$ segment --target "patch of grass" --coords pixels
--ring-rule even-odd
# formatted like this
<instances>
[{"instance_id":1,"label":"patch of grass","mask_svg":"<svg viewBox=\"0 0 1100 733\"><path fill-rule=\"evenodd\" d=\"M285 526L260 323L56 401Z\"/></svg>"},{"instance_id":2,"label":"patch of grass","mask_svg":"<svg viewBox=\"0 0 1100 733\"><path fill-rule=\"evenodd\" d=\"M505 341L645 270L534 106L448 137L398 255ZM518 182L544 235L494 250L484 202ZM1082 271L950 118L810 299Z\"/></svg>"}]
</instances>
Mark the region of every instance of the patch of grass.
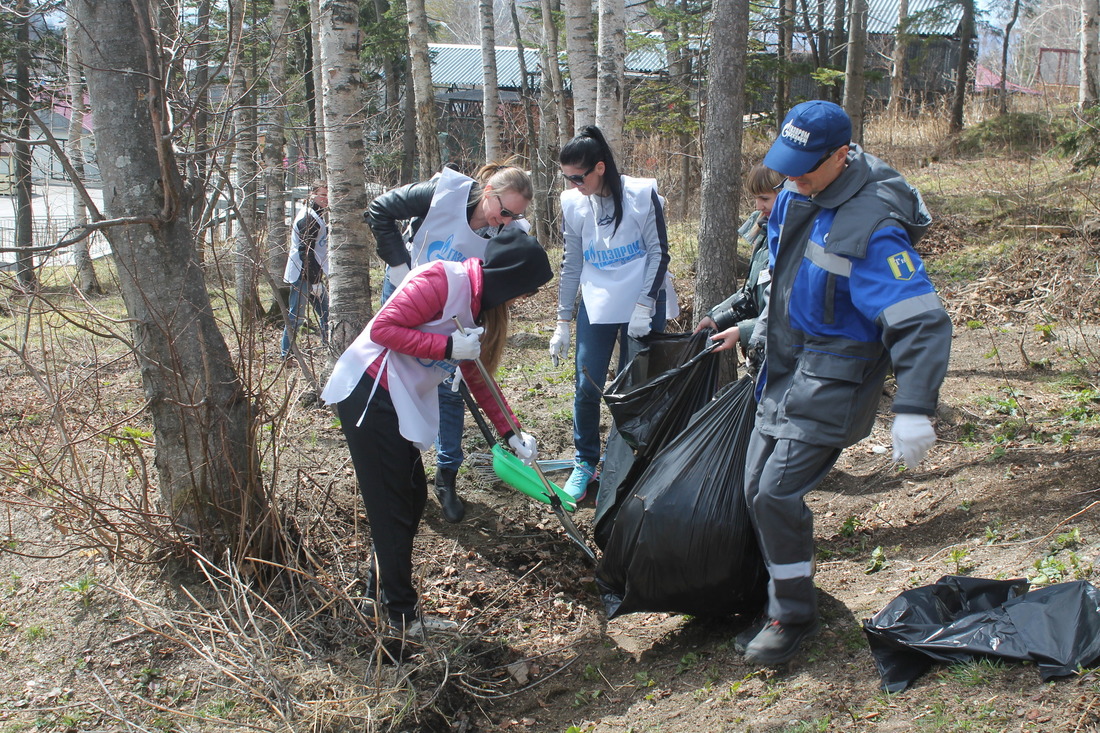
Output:
<instances>
[{"instance_id":1,"label":"patch of grass","mask_svg":"<svg viewBox=\"0 0 1100 733\"><path fill-rule=\"evenodd\" d=\"M90 605L95 588L98 584L98 581L93 574L86 574L75 580L63 583L61 587L62 589L76 594L82 604L86 608Z\"/></svg>"},{"instance_id":2,"label":"patch of grass","mask_svg":"<svg viewBox=\"0 0 1100 733\"><path fill-rule=\"evenodd\" d=\"M34 642L48 637L50 634L49 630L44 626L35 624L27 627L23 633L24 638L29 642Z\"/></svg>"},{"instance_id":3,"label":"patch of grass","mask_svg":"<svg viewBox=\"0 0 1100 733\"><path fill-rule=\"evenodd\" d=\"M952 665L944 672L945 676L961 685L971 687L988 684L1001 676L1008 666L1001 660L992 658L981 658L970 662Z\"/></svg>"}]
</instances>

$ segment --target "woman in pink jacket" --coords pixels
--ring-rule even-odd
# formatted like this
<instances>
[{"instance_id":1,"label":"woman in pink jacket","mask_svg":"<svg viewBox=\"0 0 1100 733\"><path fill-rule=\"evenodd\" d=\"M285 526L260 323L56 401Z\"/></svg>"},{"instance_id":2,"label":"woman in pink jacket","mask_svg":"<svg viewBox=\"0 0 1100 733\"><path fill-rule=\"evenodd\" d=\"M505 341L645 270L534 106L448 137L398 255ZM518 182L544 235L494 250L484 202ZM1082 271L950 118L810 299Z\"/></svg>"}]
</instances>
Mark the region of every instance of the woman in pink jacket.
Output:
<instances>
[{"instance_id":1,"label":"woman in pink jacket","mask_svg":"<svg viewBox=\"0 0 1100 733\"><path fill-rule=\"evenodd\" d=\"M452 621L425 618L418 609L418 595L412 583L412 543L426 504L427 484L420 451L432 445L438 430L438 386L449 374L442 362L457 362L464 380L499 432L526 463L536 459L536 440L526 433L514 434L472 360L480 357L491 375L497 368L507 336L510 302L533 293L553 277L546 253L535 239L517 230L507 230L490 240L483 259L471 258L463 262L437 261L413 269L338 361L321 396L327 404L336 404L371 527L375 572L369 573L367 597L384 603L394 635L400 637L453 627Z\"/></svg>"}]
</instances>

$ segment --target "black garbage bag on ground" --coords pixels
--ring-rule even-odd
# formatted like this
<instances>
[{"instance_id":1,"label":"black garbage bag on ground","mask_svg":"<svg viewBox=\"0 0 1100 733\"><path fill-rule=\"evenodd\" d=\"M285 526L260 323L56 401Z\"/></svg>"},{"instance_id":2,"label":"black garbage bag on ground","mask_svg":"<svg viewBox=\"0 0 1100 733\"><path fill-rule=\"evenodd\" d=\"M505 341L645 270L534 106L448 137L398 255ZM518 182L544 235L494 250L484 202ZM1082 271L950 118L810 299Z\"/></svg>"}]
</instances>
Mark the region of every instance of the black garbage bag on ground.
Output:
<instances>
[{"instance_id":1,"label":"black garbage bag on ground","mask_svg":"<svg viewBox=\"0 0 1100 733\"><path fill-rule=\"evenodd\" d=\"M601 475L595 518L597 525L594 541L602 549L606 541L606 523L600 528L604 518L649 464L649 459L681 431L696 411L712 399L718 388L720 360L708 348L713 331L707 329L696 334L680 333L653 333L641 341L641 349L603 393L613 419Z\"/></svg>"},{"instance_id":2,"label":"black garbage bag on ground","mask_svg":"<svg viewBox=\"0 0 1100 733\"><path fill-rule=\"evenodd\" d=\"M885 691L902 692L934 662L958 663L984 657L1036 662L1043 681L1073 673L1079 666L1090 667L1100 661L1100 591L1086 581L1062 583L1030 590L1028 582L1022 579L1004 581L945 575L934 584L904 592L863 625Z\"/></svg>"},{"instance_id":3,"label":"black garbage bag on ground","mask_svg":"<svg viewBox=\"0 0 1100 733\"><path fill-rule=\"evenodd\" d=\"M743 490L744 462L755 413L752 380L746 377L726 388L713 402L697 412L687 427L655 456L617 508L596 576L609 618L640 611L684 613L701 616L756 615L763 608L768 577L746 507Z\"/></svg>"}]
</instances>

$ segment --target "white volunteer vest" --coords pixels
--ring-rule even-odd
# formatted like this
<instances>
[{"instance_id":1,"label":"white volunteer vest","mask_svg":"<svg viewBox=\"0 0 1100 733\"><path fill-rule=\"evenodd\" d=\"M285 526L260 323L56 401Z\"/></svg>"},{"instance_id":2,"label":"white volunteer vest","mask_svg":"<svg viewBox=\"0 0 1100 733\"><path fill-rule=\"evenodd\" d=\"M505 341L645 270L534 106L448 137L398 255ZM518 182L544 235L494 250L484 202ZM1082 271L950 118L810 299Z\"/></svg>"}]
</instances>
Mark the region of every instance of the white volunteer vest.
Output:
<instances>
[{"instance_id":1,"label":"white volunteer vest","mask_svg":"<svg viewBox=\"0 0 1100 733\"><path fill-rule=\"evenodd\" d=\"M437 260L461 262L471 257L483 258L488 240L471 229L466 216L471 187L475 184L475 180L447 167L437 177L438 183L428 212L416 233L410 246L410 256L413 267ZM504 228L516 226L526 232L530 226L523 220L509 222Z\"/></svg>"},{"instance_id":2,"label":"white volunteer vest","mask_svg":"<svg viewBox=\"0 0 1100 733\"><path fill-rule=\"evenodd\" d=\"M370 334L374 318L339 358L321 396L327 405L341 402L349 396L364 375L369 365L386 351L383 367L386 374L389 394L398 415L401 435L423 451L431 446L438 432L439 416L437 386L456 369L456 362L420 359L410 355L386 349L372 341ZM464 265L460 263L443 262L449 285L443 318L417 326L420 331L450 335L456 328L451 316L457 316L465 329L475 325L471 307L472 287ZM432 264L415 268L396 290L391 302L419 271L431 266L441 266Z\"/></svg>"},{"instance_id":3,"label":"white volunteer vest","mask_svg":"<svg viewBox=\"0 0 1100 733\"><path fill-rule=\"evenodd\" d=\"M299 251L301 243L297 227L298 222L306 216L312 216L319 224L318 234L313 249L316 258L326 276L329 274L328 244L328 229L327 224L324 220L312 207L306 204L295 219L291 229L291 246L283 277L285 282L292 284L299 280L302 270L302 263Z\"/></svg>"},{"instance_id":4,"label":"white volunteer vest","mask_svg":"<svg viewBox=\"0 0 1100 733\"><path fill-rule=\"evenodd\" d=\"M581 293L590 323L628 323L643 288L646 268L646 249L642 238L647 217L652 209L652 194L656 189L656 180L623 176L623 219L616 231L613 224L613 202L608 198L602 211L596 196L583 196L574 188L561 193L562 216L580 236L584 261L581 273Z\"/></svg>"}]
</instances>

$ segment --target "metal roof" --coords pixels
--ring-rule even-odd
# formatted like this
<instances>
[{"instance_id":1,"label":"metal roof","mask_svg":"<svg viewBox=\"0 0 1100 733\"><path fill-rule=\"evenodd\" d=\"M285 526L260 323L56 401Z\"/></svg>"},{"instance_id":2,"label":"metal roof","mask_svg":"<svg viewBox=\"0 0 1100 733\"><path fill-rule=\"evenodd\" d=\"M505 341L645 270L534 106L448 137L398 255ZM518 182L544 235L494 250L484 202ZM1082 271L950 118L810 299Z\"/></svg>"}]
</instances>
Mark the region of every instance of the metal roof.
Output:
<instances>
[{"instance_id":1,"label":"metal roof","mask_svg":"<svg viewBox=\"0 0 1100 733\"><path fill-rule=\"evenodd\" d=\"M909 0L908 15L915 20L908 33L923 36L947 36L952 37L957 35L962 13L961 5L947 0ZM898 0L868 0L868 16L867 29L869 34L894 35L898 21ZM824 27L832 28L834 13L834 4L828 1L823 9ZM761 6L760 16L774 19L778 12L777 5ZM810 12L812 18L815 11Z\"/></svg>"},{"instance_id":2,"label":"metal roof","mask_svg":"<svg viewBox=\"0 0 1100 733\"><path fill-rule=\"evenodd\" d=\"M433 86L442 87L472 88L481 86L483 73L481 49L479 45L429 43L429 53L431 57ZM518 49L514 47L497 46L496 51L498 87L519 89L520 85L520 70ZM658 49L648 48L628 51L625 62L626 74L646 74L665 70L663 55ZM541 71L538 49L524 48L524 56L530 84L538 85ZM565 71L564 54L560 60Z\"/></svg>"}]
</instances>

